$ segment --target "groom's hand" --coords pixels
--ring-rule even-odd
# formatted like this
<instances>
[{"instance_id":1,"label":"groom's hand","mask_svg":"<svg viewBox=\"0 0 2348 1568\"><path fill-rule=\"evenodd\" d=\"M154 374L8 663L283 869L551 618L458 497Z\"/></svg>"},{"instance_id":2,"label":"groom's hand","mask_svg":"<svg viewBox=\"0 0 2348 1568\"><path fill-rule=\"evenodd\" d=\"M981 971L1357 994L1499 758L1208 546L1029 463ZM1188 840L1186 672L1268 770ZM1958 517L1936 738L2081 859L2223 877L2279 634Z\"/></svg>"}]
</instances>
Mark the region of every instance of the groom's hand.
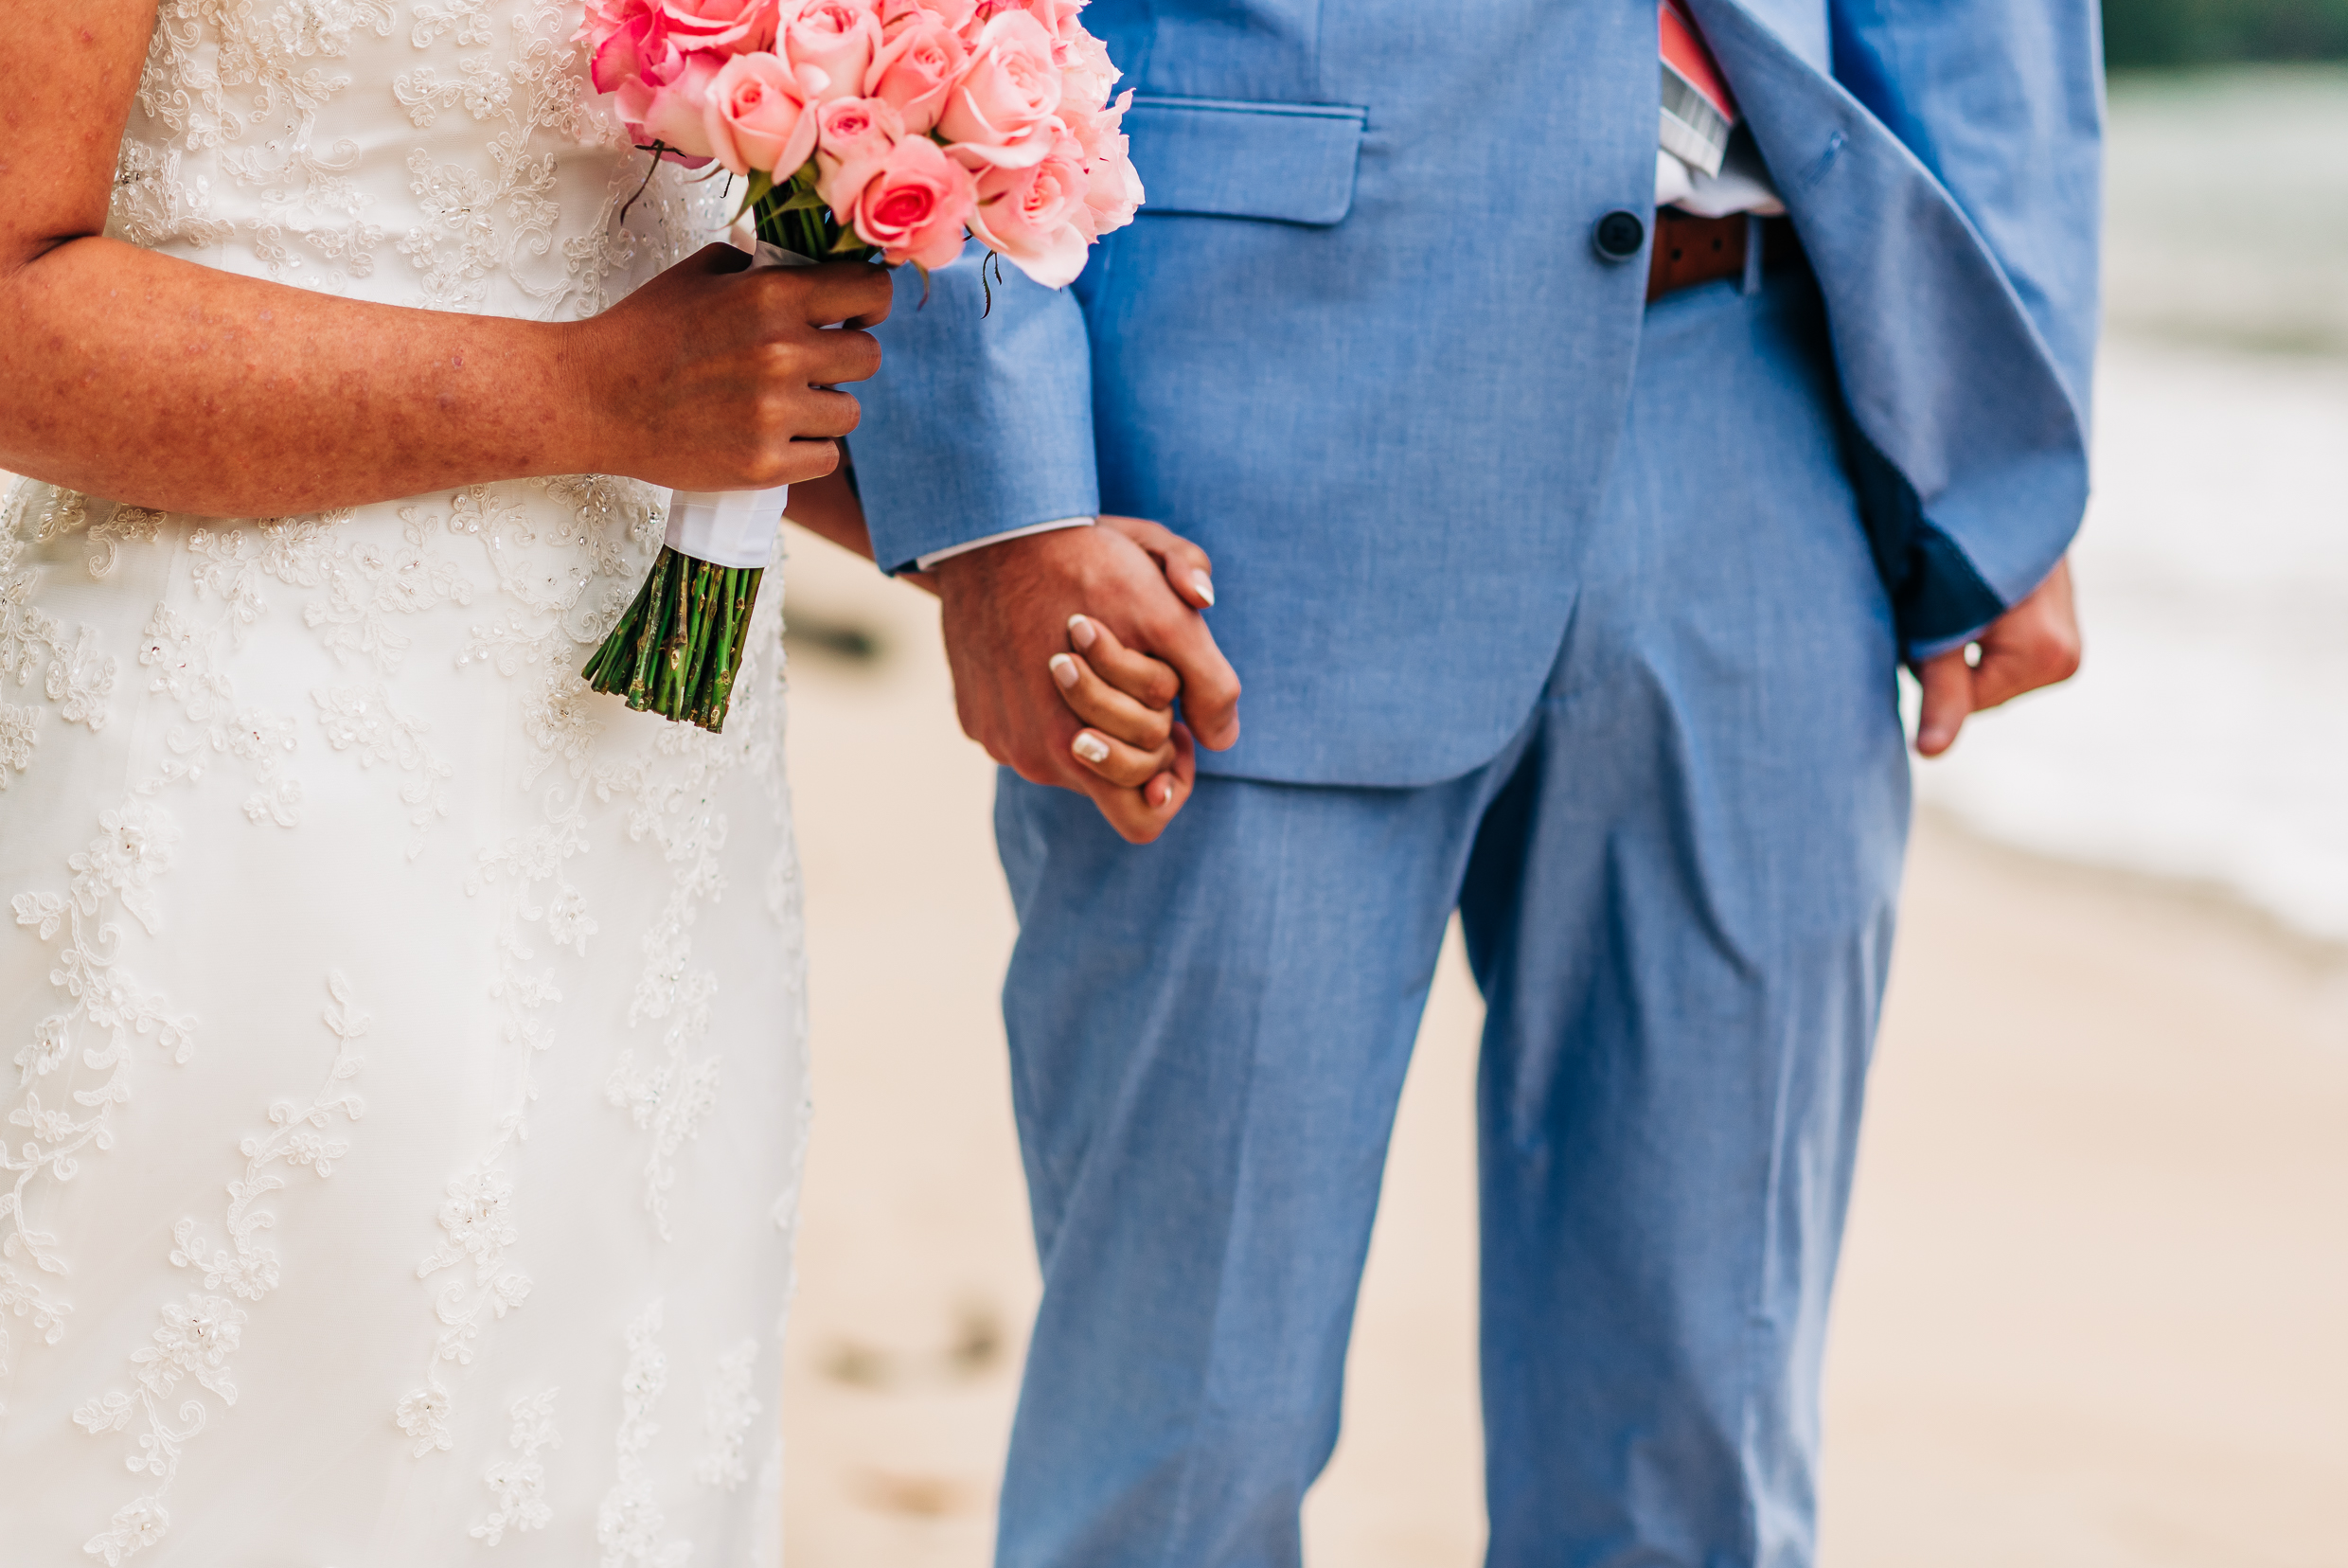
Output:
<instances>
[{"instance_id":1,"label":"groom's hand","mask_svg":"<svg viewBox=\"0 0 2348 1568\"><path fill-rule=\"evenodd\" d=\"M1965 648L1955 649L1926 661L1917 671L1922 689L1922 707L1915 742L1917 752L1928 757L1940 756L1951 747L1969 714L1993 707L2026 692L2071 678L2080 666L2082 646L2066 559L2059 563L2037 589L1983 631L1973 645L1979 649L1979 664L1969 661Z\"/></svg>"},{"instance_id":2,"label":"groom's hand","mask_svg":"<svg viewBox=\"0 0 2348 1568\"><path fill-rule=\"evenodd\" d=\"M1195 607L1169 585L1165 565L1127 533L1109 526L1068 528L998 543L947 559L934 569L960 724L993 757L1030 781L1075 789L1091 797L1112 827L1130 842L1149 843L1161 833L1187 796L1186 787L1157 803L1092 771L1072 749L1084 726L1063 699L1051 662L1067 649L1071 616L1086 615L1107 625L1124 646L1164 660L1179 676L1187 728L1201 745L1224 750L1237 739L1239 684Z\"/></svg>"}]
</instances>

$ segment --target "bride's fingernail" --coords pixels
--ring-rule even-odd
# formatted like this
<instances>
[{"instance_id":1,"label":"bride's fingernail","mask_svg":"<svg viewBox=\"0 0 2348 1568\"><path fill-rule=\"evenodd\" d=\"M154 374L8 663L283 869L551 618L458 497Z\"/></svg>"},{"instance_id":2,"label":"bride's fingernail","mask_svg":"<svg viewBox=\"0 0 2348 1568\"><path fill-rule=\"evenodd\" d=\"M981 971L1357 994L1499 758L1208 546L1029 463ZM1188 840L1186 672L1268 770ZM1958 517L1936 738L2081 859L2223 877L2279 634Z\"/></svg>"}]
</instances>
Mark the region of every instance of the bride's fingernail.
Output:
<instances>
[{"instance_id":1,"label":"bride's fingernail","mask_svg":"<svg viewBox=\"0 0 2348 1568\"><path fill-rule=\"evenodd\" d=\"M1071 638L1079 651L1089 650L1096 639L1097 632L1087 617L1081 615L1071 615L1067 625Z\"/></svg>"},{"instance_id":2,"label":"bride's fingernail","mask_svg":"<svg viewBox=\"0 0 2348 1568\"><path fill-rule=\"evenodd\" d=\"M1057 684L1063 689L1073 688L1079 681L1079 673L1075 659L1066 653L1058 653L1052 656L1049 662L1051 672Z\"/></svg>"},{"instance_id":3,"label":"bride's fingernail","mask_svg":"<svg viewBox=\"0 0 2348 1568\"><path fill-rule=\"evenodd\" d=\"M1209 608L1215 604L1215 594L1212 580L1204 571L1193 571L1191 578L1192 585Z\"/></svg>"},{"instance_id":4,"label":"bride's fingernail","mask_svg":"<svg viewBox=\"0 0 2348 1568\"><path fill-rule=\"evenodd\" d=\"M1169 776L1162 775L1151 785L1150 800L1153 807L1162 808L1169 801L1173 788L1173 781Z\"/></svg>"},{"instance_id":5,"label":"bride's fingernail","mask_svg":"<svg viewBox=\"0 0 2348 1568\"><path fill-rule=\"evenodd\" d=\"M1072 744L1072 751L1081 760L1089 764L1097 765L1107 760L1111 752L1105 740L1089 731L1078 733Z\"/></svg>"}]
</instances>

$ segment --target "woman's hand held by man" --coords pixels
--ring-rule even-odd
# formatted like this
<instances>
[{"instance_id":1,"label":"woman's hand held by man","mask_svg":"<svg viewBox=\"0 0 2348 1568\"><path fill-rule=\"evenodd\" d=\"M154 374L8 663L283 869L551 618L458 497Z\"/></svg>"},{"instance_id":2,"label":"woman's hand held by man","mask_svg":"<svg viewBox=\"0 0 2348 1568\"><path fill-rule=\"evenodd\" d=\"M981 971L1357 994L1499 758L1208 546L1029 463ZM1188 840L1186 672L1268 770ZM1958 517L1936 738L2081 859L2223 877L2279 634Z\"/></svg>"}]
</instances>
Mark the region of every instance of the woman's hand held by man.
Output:
<instances>
[{"instance_id":1,"label":"woman's hand held by man","mask_svg":"<svg viewBox=\"0 0 2348 1568\"><path fill-rule=\"evenodd\" d=\"M1199 612L1213 601L1211 564L1198 547L1154 524L1104 516L1096 526L1026 536L952 557L935 568L959 717L966 733L1023 777L1085 793L1120 834L1134 844L1156 840L1186 802L1195 777L1193 742L1222 750L1237 739L1239 684ZM1189 728L1165 712L1179 692Z\"/></svg>"}]
</instances>

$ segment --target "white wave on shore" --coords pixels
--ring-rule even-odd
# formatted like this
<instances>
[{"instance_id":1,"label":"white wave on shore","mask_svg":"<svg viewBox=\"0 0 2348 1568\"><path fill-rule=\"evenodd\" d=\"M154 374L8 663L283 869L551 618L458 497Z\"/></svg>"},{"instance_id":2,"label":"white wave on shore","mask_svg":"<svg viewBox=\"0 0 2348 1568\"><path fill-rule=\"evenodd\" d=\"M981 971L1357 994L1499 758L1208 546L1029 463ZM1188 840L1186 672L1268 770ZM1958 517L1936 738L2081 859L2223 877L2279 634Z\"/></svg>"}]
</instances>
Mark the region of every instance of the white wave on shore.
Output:
<instances>
[{"instance_id":1,"label":"white wave on shore","mask_svg":"<svg viewBox=\"0 0 2348 1568\"><path fill-rule=\"evenodd\" d=\"M2033 851L2218 884L2315 935L2348 940L2348 365L2122 341L2108 347L2100 373L2095 497L2074 558L2089 654L2076 681L1975 721L1948 759L1918 767L1919 795L1983 832Z\"/></svg>"}]
</instances>

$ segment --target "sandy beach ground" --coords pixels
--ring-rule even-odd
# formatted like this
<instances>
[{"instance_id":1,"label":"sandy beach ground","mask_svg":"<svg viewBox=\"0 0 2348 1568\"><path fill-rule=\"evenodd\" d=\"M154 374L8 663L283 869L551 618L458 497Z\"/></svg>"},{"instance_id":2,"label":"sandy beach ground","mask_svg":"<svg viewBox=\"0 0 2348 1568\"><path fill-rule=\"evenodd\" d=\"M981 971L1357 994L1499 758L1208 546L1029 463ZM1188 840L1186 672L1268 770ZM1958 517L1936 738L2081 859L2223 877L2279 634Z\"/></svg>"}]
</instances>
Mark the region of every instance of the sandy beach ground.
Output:
<instances>
[{"instance_id":1,"label":"sandy beach ground","mask_svg":"<svg viewBox=\"0 0 2348 1568\"><path fill-rule=\"evenodd\" d=\"M1920 820L1829 1357L1823 1562L1840 1568L2343 1568L2348 1544L2348 953L2299 940L2213 895L2028 859ZM787 1533L792 1568L982 1568L1035 1279L994 993L1013 928L988 835L992 768L956 730L930 601L796 532L790 569L794 688L791 760L807 876L818 1112L787 1363ZM1313 1568L1470 1568L1482 1552L1473 1324L1472 1070L1481 1008L1454 944L1435 990L1405 1096L1352 1352L1344 1439L1307 1511ZM838 650L869 633L880 650L863 660Z\"/></svg>"}]
</instances>

